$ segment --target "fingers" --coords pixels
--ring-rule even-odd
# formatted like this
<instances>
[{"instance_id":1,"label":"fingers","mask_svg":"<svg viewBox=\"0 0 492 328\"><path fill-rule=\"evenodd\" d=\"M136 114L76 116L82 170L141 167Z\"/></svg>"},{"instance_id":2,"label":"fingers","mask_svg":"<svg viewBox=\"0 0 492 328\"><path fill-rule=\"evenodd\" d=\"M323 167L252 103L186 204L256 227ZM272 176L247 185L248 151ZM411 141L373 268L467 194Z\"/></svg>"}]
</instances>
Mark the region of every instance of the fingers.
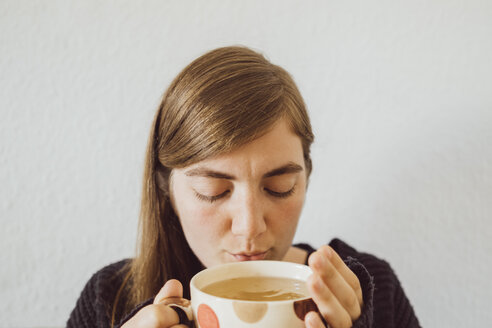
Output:
<instances>
[{"instance_id":1,"label":"fingers","mask_svg":"<svg viewBox=\"0 0 492 328\"><path fill-rule=\"evenodd\" d=\"M352 320L355 320L360 314L360 309L361 307L356 294L350 283L346 281L335 265L325 256L323 252L318 251L311 256L309 260L310 265L313 269L315 278L312 283L316 283L318 282L326 286L318 286L318 291L326 293L321 298L327 300L329 299L333 306L339 307L340 305L347 312ZM334 258L332 253L330 258ZM323 287L327 287L325 291Z\"/></svg>"},{"instance_id":2,"label":"fingers","mask_svg":"<svg viewBox=\"0 0 492 328\"><path fill-rule=\"evenodd\" d=\"M180 323L179 313L169 306L169 301L173 301L173 297L177 301L189 301L182 299L183 291L182 284L177 280L169 280L164 285L154 299L153 304L144 307L133 317L121 327L126 328L156 327L163 328L187 328L187 326Z\"/></svg>"},{"instance_id":3,"label":"fingers","mask_svg":"<svg viewBox=\"0 0 492 328\"><path fill-rule=\"evenodd\" d=\"M182 297L183 293L183 289L182 285L178 280L173 279L169 280L168 280L158 293L154 299L154 300L153 304L157 304L161 302L165 299L171 297Z\"/></svg>"},{"instance_id":4,"label":"fingers","mask_svg":"<svg viewBox=\"0 0 492 328\"><path fill-rule=\"evenodd\" d=\"M357 277L350 269L340 257L330 246L325 245L320 248L321 252L327 257L344 279L351 287L354 291L356 295L360 305L362 305L363 301L362 292L359 280Z\"/></svg>"},{"instance_id":5,"label":"fingers","mask_svg":"<svg viewBox=\"0 0 492 328\"><path fill-rule=\"evenodd\" d=\"M359 281L357 277L347 266L334 250L328 246L324 246L312 254L308 260L309 266L313 269L313 274L308 280L308 287L314 300L323 316L331 327L350 327L355 320L360 316L362 304L362 294Z\"/></svg>"},{"instance_id":6,"label":"fingers","mask_svg":"<svg viewBox=\"0 0 492 328\"><path fill-rule=\"evenodd\" d=\"M179 317L177 313L173 309L166 305L162 304L152 304L143 308L129 321L122 327L173 327L179 324Z\"/></svg>"},{"instance_id":7,"label":"fingers","mask_svg":"<svg viewBox=\"0 0 492 328\"><path fill-rule=\"evenodd\" d=\"M325 327L318 313L313 311L312 311L308 313L307 313L304 320L305 322L306 328L325 328Z\"/></svg>"},{"instance_id":8,"label":"fingers","mask_svg":"<svg viewBox=\"0 0 492 328\"><path fill-rule=\"evenodd\" d=\"M322 279L322 278L315 274L314 274L308 278L308 288L314 301L318 307L321 314L331 327L343 327L343 328L352 326L352 319L347 310L345 310L335 296L326 285Z\"/></svg>"}]
</instances>

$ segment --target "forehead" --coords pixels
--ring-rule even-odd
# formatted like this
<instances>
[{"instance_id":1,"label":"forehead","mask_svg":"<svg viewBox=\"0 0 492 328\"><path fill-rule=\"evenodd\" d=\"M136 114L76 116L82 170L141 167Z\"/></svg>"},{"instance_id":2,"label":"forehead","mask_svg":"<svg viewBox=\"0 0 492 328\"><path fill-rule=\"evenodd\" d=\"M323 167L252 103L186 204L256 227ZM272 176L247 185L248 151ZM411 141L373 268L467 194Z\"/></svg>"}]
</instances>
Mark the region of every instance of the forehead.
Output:
<instances>
[{"instance_id":1,"label":"forehead","mask_svg":"<svg viewBox=\"0 0 492 328\"><path fill-rule=\"evenodd\" d=\"M198 167L204 167L212 169L240 175L246 174L251 175L260 174L267 170L291 163L296 163L304 168L303 152L301 138L293 132L286 120L281 120L272 127L267 133L256 139L229 152L218 155L201 161L190 166L184 169L192 169Z\"/></svg>"}]
</instances>

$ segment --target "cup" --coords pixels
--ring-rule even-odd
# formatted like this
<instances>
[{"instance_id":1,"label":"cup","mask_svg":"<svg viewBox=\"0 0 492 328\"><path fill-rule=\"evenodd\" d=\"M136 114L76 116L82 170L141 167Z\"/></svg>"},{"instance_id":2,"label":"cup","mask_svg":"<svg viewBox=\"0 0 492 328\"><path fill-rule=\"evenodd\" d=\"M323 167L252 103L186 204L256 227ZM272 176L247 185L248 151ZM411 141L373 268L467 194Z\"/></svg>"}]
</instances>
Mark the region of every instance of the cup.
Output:
<instances>
[{"instance_id":1,"label":"cup","mask_svg":"<svg viewBox=\"0 0 492 328\"><path fill-rule=\"evenodd\" d=\"M303 320L305 315L310 311L318 311L317 307L311 298L307 295L303 295L296 298L280 300L246 300L215 296L204 291L205 287L217 282L235 278L267 277L296 279L305 283L312 271L308 266L289 262L261 260L263 261L250 261L229 263L205 269L196 274L190 281L191 304L185 300L178 302L171 300L167 303L172 303L186 312L187 319L193 321L196 328L272 328L276 327L289 328L301 328L305 327ZM184 316L179 310L180 318Z\"/></svg>"}]
</instances>

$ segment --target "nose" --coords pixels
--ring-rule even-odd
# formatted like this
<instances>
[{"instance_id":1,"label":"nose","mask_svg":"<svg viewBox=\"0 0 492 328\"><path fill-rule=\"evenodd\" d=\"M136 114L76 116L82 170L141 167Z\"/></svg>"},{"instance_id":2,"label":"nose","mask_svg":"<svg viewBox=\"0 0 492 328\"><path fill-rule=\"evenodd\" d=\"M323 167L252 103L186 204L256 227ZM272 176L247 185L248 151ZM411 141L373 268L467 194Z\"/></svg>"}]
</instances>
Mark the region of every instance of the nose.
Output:
<instances>
[{"instance_id":1,"label":"nose","mask_svg":"<svg viewBox=\"0 0 492 328\"><path fill-rule=\"evenodd\" d=\"M266 231L266 227L264 205L259 197L252 191L248 191L244 196L236 198L236 203L232 211L232 223L231 230L234 235L243 237L249 240L253 240L262 233Z\"/></svg>"}]
</instances>

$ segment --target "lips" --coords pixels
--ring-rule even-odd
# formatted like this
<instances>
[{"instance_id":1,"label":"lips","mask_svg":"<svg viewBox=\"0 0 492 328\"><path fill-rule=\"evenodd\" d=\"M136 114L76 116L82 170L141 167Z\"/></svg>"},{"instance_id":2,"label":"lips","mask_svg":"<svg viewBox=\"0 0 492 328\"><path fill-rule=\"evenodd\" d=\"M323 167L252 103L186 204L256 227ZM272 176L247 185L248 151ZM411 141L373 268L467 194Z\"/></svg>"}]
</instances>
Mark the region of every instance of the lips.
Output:
<instances>
[{"instance_id":1,"label":"lips","mask_svg":"<svg viewBox=\"0 0 492 328\"><path fill-rule=\"evenodd\" d=\"M259 253L246 253L230 254L238 261L244 261L261 260L265 259L266 255L267 255L267 251Z\"/></svg>"}]
</instances>

